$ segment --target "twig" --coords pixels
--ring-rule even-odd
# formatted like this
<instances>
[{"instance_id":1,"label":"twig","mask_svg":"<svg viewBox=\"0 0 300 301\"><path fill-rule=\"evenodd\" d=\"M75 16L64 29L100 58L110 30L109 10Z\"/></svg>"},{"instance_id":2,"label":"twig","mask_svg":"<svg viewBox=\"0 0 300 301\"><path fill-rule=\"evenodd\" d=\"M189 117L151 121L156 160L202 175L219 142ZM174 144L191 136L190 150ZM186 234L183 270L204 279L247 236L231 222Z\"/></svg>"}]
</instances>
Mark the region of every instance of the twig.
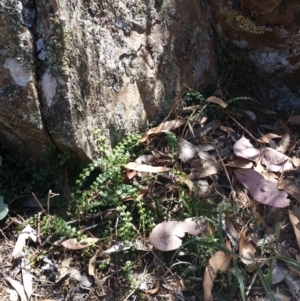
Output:
<instances>
[{"instance_id":1,"label":"twig","mask_svg":"<svg viewBox=\"0 0 300 301\"><path fill-rule=\"evenodd\" d=\"M246 294L246 296L248 296L253 285L256 279L258 273L257 270L256 270L251 280L251 282L249 286L248 287ZM260 269L261 268L265 265L268 260L263 261L260 265Z\"/></svg>"},{"instance_id":2,"label":"twig","mask_svg":"<svg viewBox=\"0 0 300 301\"><path fill-rule=\"evenodd\" d=\"M265 221L261 216L256 210L256 206L252 203L252 212L262 225L267 231L269 234L273 235L276 233L273 231L274 230L270 228Z\"/></svg>"},{"instance_id":3,"label":"twig","mask_svg":"<svg viewBox=\"0 0 300 301\"><path fill-rule=\"evenodd\" d=\"M161 156L167 158L171 158L173 157L169 154L166 154L162 152L150 145L148 145L148 148L152 151L157 153Z\"/></svg>"},{"instance_id":4,"label":"twig","mask_svg":"<svg viewBox=\"0 0 300 301\"><path fill-rule=\"evenodd\" d=\"M0 229L0 234L1 232L3 236L7 241L8 239L2 230L3 229Z\"/></svg>"},{"instance_id":5,"label":"twig","mask_svg":"<svg viewBox=\"0 0 300 301\"><path fill-rule=\"evenodd\" d=\"M81 222L82 221L86 221L92 219L96 219L94 218L101 217L103 219L112 219L116 217L117 215L115 211L115 208L111 208L104 211L100 211L99 213L93 214L83 218L79 219L72 220L66 223L69 225Z\"/></svg>"},{"instance_id":6,"label":"twig","mask_svg":"<svg viewBox=\"0 0 300 301\"><path fill-rule=\"evenodd\" d=\"M49 216L50 204L50 198L51 190L48 191L47 202L47 213Z\"/></svg>"},{"instance_id":7,"label":"twig","mask_svg":"<svg viewBox=\"0 0 300 301\"><path fill-rule=\"evenodd\" d=\"M230 195L236 192L234 190L233 187L232 182L228 173L227 169L219 152L216 145L212 142L209 142L209 144L213 145L216 151L222 166L228 180L231 188L231 193Z\"/></svg>"},{"instance_id":8,"label":"twig","mask_svg":"<svg viewBox=\"0 0 300 301\"><path fill-rule=\"evenodd\" d=\"M48 215L43 207L38 199L34 193L33 191L32 194L37 203L43 212Z\"/></svg>"},{"instance_id":9,"label":"twig","mask_svg":"<svg viewBox=\"0 0 300 301\"><path fill-rule=\"evenodd\" d=\"M227 113L224 113L229 117L240 127L247 133L249 134L251 138L253 138L256 142L261 143L262 143L262 141L253 136L251 132L244 127L234 118Z\"/></svg>"},{"instance_id":10,"label":"twig","mask_svg":"<svg viewBox=\"0 0 300 301\"><path fill-rule=\"evenodd\" d=\"M39 245L40 247L41 245L40 230L40 211L37 216L37 241Z\"/></svg>"},{"instance_id":11,"label":"twig","mask_svg":"<svg viewBox=\"0 0 300 301\"><path fill-rule=\"evenodd\" d=\"M83 232L84 232L95 228L99 226L103 225L107 223L107 221L103 221L103 222L95 224L91 226L81 229L79 230Z\"/></svg>"},{"instance_id":12,"label":"twig","mask_svg":"<svg viewBox=\"0 0 300 301\"><path fill-rule=\"evenodd\" d=\"M47 212L49 216L50 204L50 200L51 198L59 195L60 194L52 193L52 190L50 190L48 191L47 204Z\"/></svg>"},{"instance_id":13,"label":"twig","mask_svg":"<svg viewBox=\"0 0 300 301\"><path fill-rule=\"evenodd\" d=\"M51 234L50 234L43 243L42 243L40 247L44 247L51 239L56 233L55 232Z\"/></svg>"},{"instance_id":14,"label":"twig","mask_svg":"<svg viewBox=\"0 0 300 301\"><path fill-rule=\"evenodd\" d=\"M117 216L115 227L115 238L118 243L118 228L119 216ZM116 269L119 270L118 263L118 252L116 255ZM119 278L119 273L117 273L117 278Z\"/></svg>"},{"instance_id":15,"label":"twig","mask_svg":"<svg viewBox=\"0 0 300 301\"><path fill-rule=\"evenodd\" d=\"M98 223L88 227L81 229L80 230L80 231L85 232L89 230L93 229L99 226L101 226L107 223L107 221L103 221L100 223ZM57 233L55 232L53 233L47 237L45 241L41 245L42 248L46 243L50 241L50 239ZM68 225L71 223L69 222L65 223ZM64 236L61 240L65 239L65 238ZM60 243L60 240L59 241Z\"/></svg>"},{"instance_id":16,"label":"twig","mask_svg":"<svg viewBox=\"0 0 300 301\"><path fill-rule=\"evenodd\" d=\"M135 291L136 291L138 287L136 288L134 288L127 296L124 300L125 301L129 299L131 295L133 295Z\"/></svg>"}]
</instances>

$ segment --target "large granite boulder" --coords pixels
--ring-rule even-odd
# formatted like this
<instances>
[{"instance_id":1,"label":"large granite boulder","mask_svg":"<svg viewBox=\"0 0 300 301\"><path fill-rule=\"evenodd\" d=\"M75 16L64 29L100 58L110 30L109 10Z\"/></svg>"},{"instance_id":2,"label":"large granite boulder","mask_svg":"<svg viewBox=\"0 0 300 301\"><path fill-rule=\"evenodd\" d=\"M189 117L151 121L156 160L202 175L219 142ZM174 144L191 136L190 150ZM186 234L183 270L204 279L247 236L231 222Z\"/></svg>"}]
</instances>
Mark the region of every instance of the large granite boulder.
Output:
<instances>
[{"instance_id":1,"label":"large granite boulder","mask_svg":"<svg viewBox=\"0 0 300 301\"><path fill-rule=\"evenodd\" d=\"M263 105L269 105L281 109L300 110L300 91L299 87L300 77L300 2L285 0L239 0L235 1L217 0L211 0L207 4L213 18L213 23L219 35L225 38L232 46L227 45L227 59L219 61L221 66L223 62L223 78L230 79L223 86L239 93L252 94L261 100Z\"/></svg>"},{"instance_id":2,"label":"large granite boulder","mask_svg":"<svg viewBox=\"0 0 300 301\"><path fill-rule=\"evenodd\" d=\"M144 126L147 122L161 118L180 97L184 85L196 89L216 75L212 39L209 33L209 19L204 6L197 0L184 1L142 0L38 0L5 0L0 2L0 136L2 143L23 151L36 159L53 143L58 149L69 149L80 158L94 158L97 149L93 140L93 131L100 128L105 135L113 142L117 141L125 134L131 133Z\"/></svg>"}]
</instances>

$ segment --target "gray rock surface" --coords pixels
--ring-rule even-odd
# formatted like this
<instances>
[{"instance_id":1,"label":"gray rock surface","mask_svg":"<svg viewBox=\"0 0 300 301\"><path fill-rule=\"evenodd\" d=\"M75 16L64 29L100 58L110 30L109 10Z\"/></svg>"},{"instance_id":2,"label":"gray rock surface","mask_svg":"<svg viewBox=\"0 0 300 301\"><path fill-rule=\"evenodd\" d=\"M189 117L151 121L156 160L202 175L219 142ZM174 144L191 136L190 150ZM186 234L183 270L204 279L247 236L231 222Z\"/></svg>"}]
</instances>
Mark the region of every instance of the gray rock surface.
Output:
<instances>
[{"instance_id":1,"label":"gray rock surface","mask_svg":"<svg viewBox=\"0 0 300 301\"><path fill-rule=\"evenodd\" d=\"M252 83L252 91L256 90L257 95L262 102L264 106L270 105L279 109L300 110L300 91L299 87L300 73L300 1L278 0L241 0L237 1L217 0L211 0L209 6L215 24L225 38L243 51L237 53L233 51L232 56L235 61L240 60L241 62L239 67L243 74L244 88ZM254 83L253 78L257 79ZM243 63L247 60L247 64Z\"/></svg>"},{"instance_id":2,"label":"gray rock surface","mask_svg":"<svg viewBox=\"0 0 300 301\"><path fill-rule=\"evenodd\" d=\"M215 75L215 66L212 41L208 34L209 21L201 2L196 0L187 1L151 0L99 0L5 0L0 3L0 135L2 142L22 150L36 159L52 144L61 149L70 149L80 158L93 158L97 150L93 140L93 130L100 129L113 143L125 134L131 133L142 127L149 121L156 120L163 116L180 97L184 85L197 89Z\"/></svg>"},{"instance_id":3,"label":"gray rock surface","mask_svg":"<svg viewBox=\"0 0 300 301\"><path fill-rule=\"evenodd\" d=\"M136 131L152 121L158 120L164 116L176 101L181 100L182 92L187 86L198 91L202 85L219 82L215 87L229 95L258 97L263 106L300 109L300 50L299 46L300 40L300 4L295 1L281 0L253 1L197 0L43 0L5 0L0 2L0 136L2 142L37 158L52 144L61 149L69 149L80 158L95 158L96 146L93 139L93 130L100 129L113 144L125 135Z\"/></svg>"}]
</instances>

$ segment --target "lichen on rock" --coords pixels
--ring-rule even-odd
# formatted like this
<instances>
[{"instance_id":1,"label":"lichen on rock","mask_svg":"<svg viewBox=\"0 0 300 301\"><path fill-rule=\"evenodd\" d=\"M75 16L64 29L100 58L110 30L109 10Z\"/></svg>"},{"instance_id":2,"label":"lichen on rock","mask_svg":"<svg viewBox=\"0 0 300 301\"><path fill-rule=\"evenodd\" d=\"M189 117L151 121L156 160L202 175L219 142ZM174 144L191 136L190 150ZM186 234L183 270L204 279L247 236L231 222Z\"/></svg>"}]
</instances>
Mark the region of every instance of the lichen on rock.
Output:
<instances>
[{"instance_id":1,"label":"lichen on rock","mask_svg":"<svg viewBox=\"0 0 300 301\"><path fill-rule=\"evenodd\" d=\"M1 61L5 75L12 70L3 66L8 59L16 60L24 70L32 75L32 86L35 90L34 96L22 98L23 102L34 103L37 111L29 114L35 114L41 118L40 123L48 130L43 132L45 142L51 140L58 148L71 150L80 157L95 158L97 149L91 135L95 129L102 128L110 140L116 141L117 137L137 131L149 121L158 121L181 96L180 92L185 84L196 89L206 80L205 71L215 72L214 61L211 55L212 42L207 32L209 22L199 1L192 0L187 7L184 1L128 0L117 1L105 0L100 2L92 0L84 1L51 0L29 1L25 4L11 0L9 10L0 2L0 9L15 17L7 19L1 15L1 20L6 20L5 30L11 34L9 45L0 49L6 53ZM13 83L3 82L1 88L17 91ZM0 41L4 41L4 35L0 33ZM11 61L5 65L12 67ZM14 75L19 84L21 80Z\"/></svg>"}]
</instances>

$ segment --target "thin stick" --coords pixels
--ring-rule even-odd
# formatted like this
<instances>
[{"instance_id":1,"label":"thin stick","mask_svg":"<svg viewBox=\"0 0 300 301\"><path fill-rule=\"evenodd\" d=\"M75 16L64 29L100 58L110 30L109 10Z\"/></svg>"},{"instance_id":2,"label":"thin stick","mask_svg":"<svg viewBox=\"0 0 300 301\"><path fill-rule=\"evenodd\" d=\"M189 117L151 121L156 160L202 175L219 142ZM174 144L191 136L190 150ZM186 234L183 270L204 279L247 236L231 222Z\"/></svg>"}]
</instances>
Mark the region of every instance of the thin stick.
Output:
<instances>
[{"instance_id":1,"label":"thin stick","mask_svg":"<svg viewBox=\"0 0 300 301\"><path fill-rule=\"evenodd\" d=\"M224 161L221 156L218 150L216 145L212 142L209 142L209 144L213 145L216 151L222 166L225 172L227 178L229 182L231 189L231 191L234 191L232 183L230 178L226 167L223 161Z\"/></svg>"},{"instance_id":2,"label":"thin stick","mask_svg":"<svg viewBox=\"0 0 300 301\"><path fill-rule=\"evenodd\" d=\"M258 273L257 270L256 270L251 280L251 282L247 290L246 295L247 296L248 296L253 285L256 279ZM268 260L265 260L265 261L261 263L260 268L261 268L265 265Z\"/></svg>"},{"instance_id":3,"label":"thin stick","mask_svg":"<svg viewBox=\"0 0 300 301\"><path fill-rule=\"evenodd\" d=\"M227 113L224 113L229 117L240 127L247 133L249 134L251 138L253 138L256 142L261 143L263 142L253 136L249 130L248 130L244 127L234 118Z\"/></svg>"},{"instance_id":4,"label":"thin stick","mask_svg":"<svg viewBox=\"0 0 300 301\"><path fill-rule=\"evenodd\" d=\"M108 209L104 211L87 216L79 219L72 220L66 223L69 225L77 223L84 221L87 221L91 219L96 219L97 217L101 217L102 220L112 219L116 217L117 215L115 209L116 208L111 208L113 209Z\"/></svg>"},{"instance_id":5,"label":"thin stick","mask_svg":"<svg viewBox=\"0 0 300 301\"><path fill-rule=\"evenodd\" d=\"M47 211L49 216L50 204L50 200L51 198L59 195L60 194L52 193L52 190L50 190L48 191L47 204Z\"/></svg>"},{"instance_id":6,"label":"thin stick","mask_svg":"<svg viewBox=\"0 0 300 301\"><path fill-rule=\"evenodd\" d=\"M37 241L39 245L40 247L41 245L40 230L40 213L39 211L37 218Z\"/></svg>"},{"instance_id":7,"label":"thin stick","mask_svg":"<svg viewBox=\"0 0 300 301\"><path fill-rule=\"evenodd\" d=\"M32 192L32 194L37 203L43 212L48 215L43 207L40 202L37 198L35 194Z\"/></svg>"},{"instance_id":8,"label":"thin stick","mask_svg":"<svg viewBox=\"0 0 300 301\"><path fill-rule=\"evenodd\" d=\"M47 202L47 213L49 216L50 204L50 200L51 190L48 191Z\"/></svg>"}]
</instances>

